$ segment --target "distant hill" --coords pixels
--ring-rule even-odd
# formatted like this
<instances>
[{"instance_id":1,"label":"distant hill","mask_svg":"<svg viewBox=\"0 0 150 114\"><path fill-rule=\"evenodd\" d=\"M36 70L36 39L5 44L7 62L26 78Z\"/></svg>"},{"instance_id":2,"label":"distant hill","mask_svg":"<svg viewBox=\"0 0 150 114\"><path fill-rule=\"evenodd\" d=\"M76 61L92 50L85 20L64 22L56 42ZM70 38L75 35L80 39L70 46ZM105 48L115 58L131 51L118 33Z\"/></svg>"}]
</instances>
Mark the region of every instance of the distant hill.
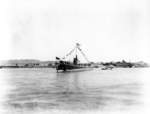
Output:
<instances>
[{"instance_id":1,"label":"distant hill","mask_svg":"<svg viewBox=\"0 0 150 114\"><path fill-rule=\"evenodd\" d=\"M1 61L1 63L0 61L1 65L10 64L21 64L34 63L41 62L39 60L31 59L17 59L13 60L9 60Z\"/></svg>"},{"instance_id":2,"label":"distant hill","mask_svg":"<svg viewBox=\"0 0 150 114\"><path fill-rule=\"evenodd\" d=\"M149 67L149 64L142 61L137 62L133 63L134 67Z\"/></svg>"},{"instance_id":3,"label":"distant hill","mask_svg":"<svg viewBox=\"0 0 150 114\"><path fill-rule=\"evenodd\" d=\"M127 62L123 60L121 61L115 62L111 62L101 63L105 66L108 66L113 65L111 66L118 67L129 68L133 67L136 68L140 67L138 68L144 67L148 67L150 66L146 63L142 61L136 62Z\"/></svg>"},{"instance_id":4,"label":"distant hill","mask_svg":"<svg viewBox=\"0 0 150 114\"><path fill-rule=\"evenodd\" d=\"M52 65L56 62L54 61L42 61L34 59L18 59L16 60L9 60L1 61L0 64L2 66L36 66L34 65L39 66L47 66L52 64Z\"/></svg>"}]
</instances>

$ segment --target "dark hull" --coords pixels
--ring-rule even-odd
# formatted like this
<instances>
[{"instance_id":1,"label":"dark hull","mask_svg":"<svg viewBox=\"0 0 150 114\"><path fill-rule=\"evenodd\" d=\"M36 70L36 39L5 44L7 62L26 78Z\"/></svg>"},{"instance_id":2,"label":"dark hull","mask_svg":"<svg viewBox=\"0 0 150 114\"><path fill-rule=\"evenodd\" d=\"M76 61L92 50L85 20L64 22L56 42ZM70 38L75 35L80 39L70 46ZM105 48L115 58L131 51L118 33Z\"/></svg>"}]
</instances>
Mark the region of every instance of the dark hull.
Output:
<instances>
[{"instance_id":1,"label":"dark hull","mask_svg":"<svg viewBox=\"0 0 150 114\"><path fill-rule=\"evenodd\" d=\"M83 69L90 68L88 66L84 66L80 65L76 64L78 65L72 64L63 64L61 63L57 65L56 70L59 71L59 70L66 71L74 70L78 69L76 70L81 69L82 70Z\"/></svg>"}]
</instances>

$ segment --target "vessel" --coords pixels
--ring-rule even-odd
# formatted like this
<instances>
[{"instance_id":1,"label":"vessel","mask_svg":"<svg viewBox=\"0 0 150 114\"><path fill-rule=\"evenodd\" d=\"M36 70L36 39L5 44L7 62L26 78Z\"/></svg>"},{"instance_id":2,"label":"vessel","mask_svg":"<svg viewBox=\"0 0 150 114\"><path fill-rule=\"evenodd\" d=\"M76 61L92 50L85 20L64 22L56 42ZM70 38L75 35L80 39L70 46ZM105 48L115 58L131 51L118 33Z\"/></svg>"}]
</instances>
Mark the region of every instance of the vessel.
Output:
<instances>
[{"instance_id":1,"label":"vessel","mask_svg":"<svg viewBox=\"0 0 150 114\"><path fill-rule=\"evenodd\" d=\"M91 63L87 58L85 54L83 52L80 47L80 44L78 43L76 43L75 47L64 57L62 58L56 57L56 62L57 60L56 64L56 68L57 72L62 71L68 71L83 70L89 70L93 67L91 67ZM79 51L87 62L88 63L81 63L78 58L77 51ZM75 54L75 58L74 56L72 61L70 61L66 60L66 58L72 54L73 52L77 53Z\"/></svg>"}]
</instances>

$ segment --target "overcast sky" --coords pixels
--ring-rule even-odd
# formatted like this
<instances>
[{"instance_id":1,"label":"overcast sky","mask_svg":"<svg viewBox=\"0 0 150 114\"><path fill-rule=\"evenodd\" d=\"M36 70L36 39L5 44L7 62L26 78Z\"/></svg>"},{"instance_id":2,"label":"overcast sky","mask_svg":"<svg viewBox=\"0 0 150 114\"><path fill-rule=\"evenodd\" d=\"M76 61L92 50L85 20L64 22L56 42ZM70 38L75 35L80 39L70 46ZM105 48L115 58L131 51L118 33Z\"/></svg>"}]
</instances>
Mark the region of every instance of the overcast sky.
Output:
<instances>
[{"instance_id":1,"label":"overcast sky","mask_svg":"<svg viewBox=\"0 0 150 114\"><path fill-rule=\"evenodd\" d=\"M149 0L13 0L13 2L9 2L7 10L5 7L7 14L5 20L1 21L4 31L3 36L5 39L1 40L1 47L0 51L4 53L0 55L0 59L30 59L51 60L55 60L55 56L63 57L66 54L74 47L77 42L81 44L81 48L82 48L84 52L91 61L115 61L123 59L129 61L137 61L141 60L145 61L150 62L150 45L149 41L150 35L150 10L149 8L150 4Z\"/></svg>"}]
</instances>

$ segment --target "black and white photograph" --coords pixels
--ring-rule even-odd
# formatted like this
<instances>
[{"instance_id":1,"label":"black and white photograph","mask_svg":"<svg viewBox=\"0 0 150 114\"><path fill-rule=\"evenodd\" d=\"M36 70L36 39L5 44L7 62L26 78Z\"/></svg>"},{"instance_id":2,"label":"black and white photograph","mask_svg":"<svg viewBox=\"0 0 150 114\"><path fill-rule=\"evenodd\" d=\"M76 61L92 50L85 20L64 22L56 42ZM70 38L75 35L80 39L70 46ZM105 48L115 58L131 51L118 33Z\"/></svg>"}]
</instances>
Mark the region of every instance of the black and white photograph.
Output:
<instances>
[{"instance_id":1,"label":"black and white photograph","mask_svg":"<svg viewBox=\"0 0 150 114\"><path fill-rule=\"evenodd\" d=\"M146 114L150 113L149 105L150 106L150 54L150 0L5 0L0 3L0 31L0 114Z\"/></svg>"}]
</instances>

